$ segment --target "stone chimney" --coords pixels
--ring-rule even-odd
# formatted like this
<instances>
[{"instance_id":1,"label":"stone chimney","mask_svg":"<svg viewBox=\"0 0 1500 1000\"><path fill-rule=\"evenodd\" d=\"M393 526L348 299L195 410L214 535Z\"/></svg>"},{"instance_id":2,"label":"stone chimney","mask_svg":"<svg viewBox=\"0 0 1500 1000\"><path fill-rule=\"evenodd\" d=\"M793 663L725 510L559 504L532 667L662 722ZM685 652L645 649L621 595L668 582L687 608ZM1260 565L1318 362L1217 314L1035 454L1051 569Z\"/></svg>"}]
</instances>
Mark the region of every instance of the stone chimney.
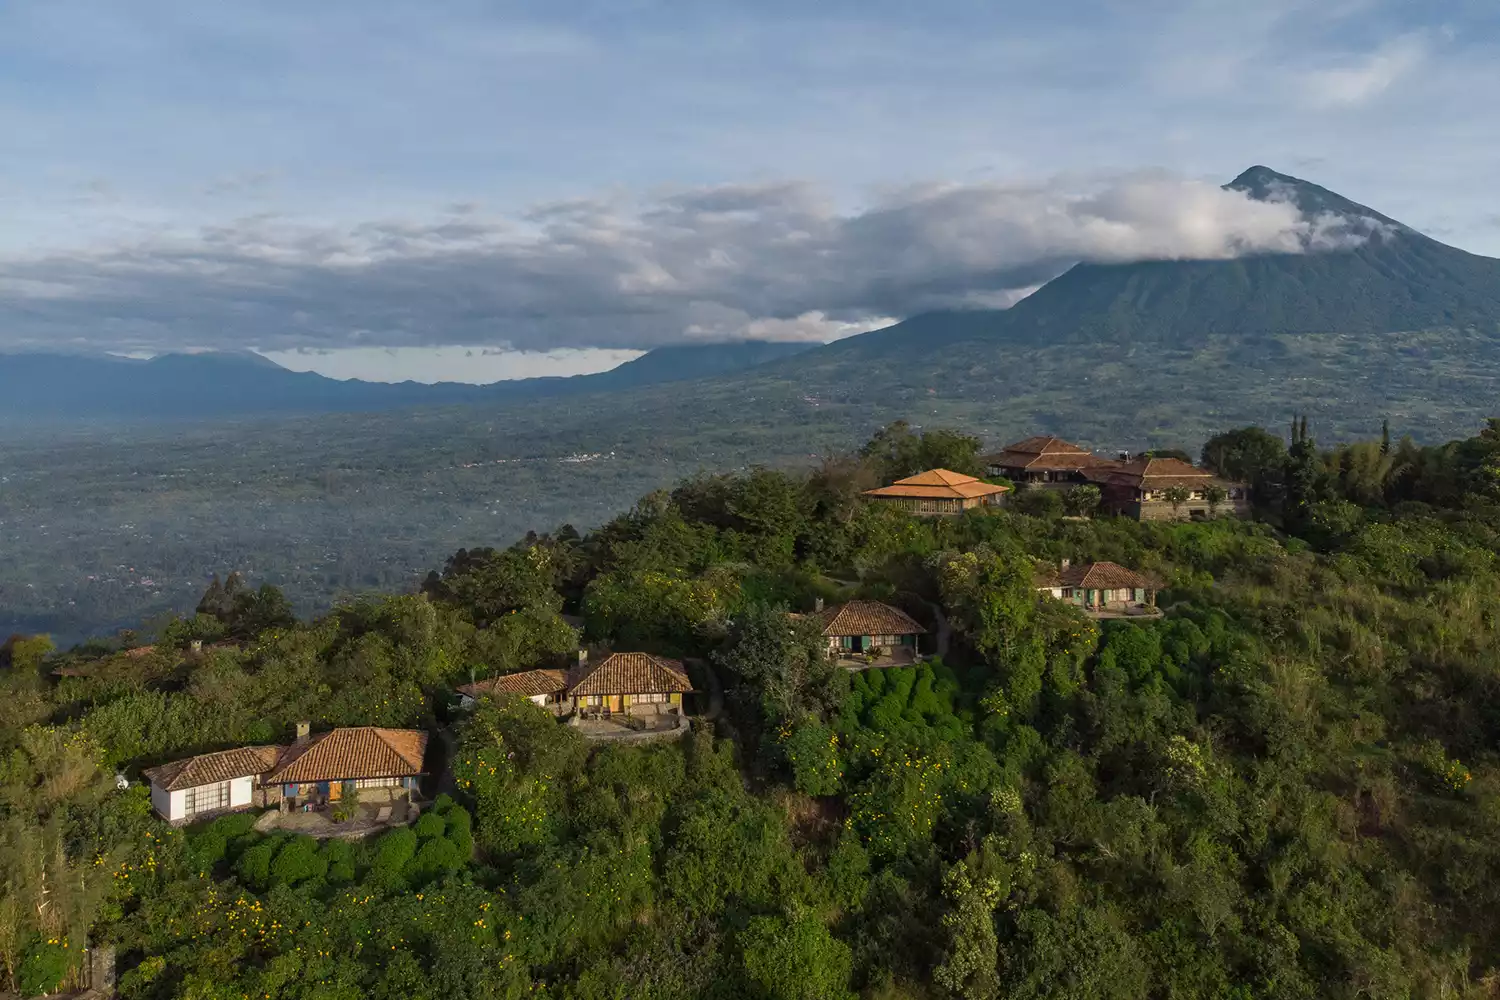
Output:
<instances>
[{"instance_id":1,"label":"stone chimney","mask_svg":"<svg viewBox=\"0 0 1500 1000\"><path fill-rule=\"evenodd\" d=\"M310 738L310 722L306 721L297 721L295 728L297 742L307 742Z\"/></svg>"},{"instance_id":2,"label":"stone chimney","mask_svg":"<svg viewBox=\"0 0 1500 1000\"><path fill-rule=\"evenodd\" d=\"M1060 560L1060 570L1066 570L1070 567L1071 561L1070 559L1065 557Z\"/></svg>"},{"instance_id":3,"label":"stone chimney","mask_svg":"<svg viewBox=\"0 0 1500 1000\"><path fill-rule=\"evenodd\" d=\"M579 668L583 668L587 666L589 658L589 654L586 648L581 647L577 650L576 657L576 664Z\"/></svg>"},{"instance_id":4,"label":"stone chimney","mask_svg":"<svg viewBox=\"0 0 1500 1000\"><path fill-rule=\"evenodd\" d=\"M816 597L814 601L814 613L821 613L824 609L824 599L821 597Z\"/></svg>"},{"instance_id":5,"label":"stone chimney","mask_svg":"<svg viewBox=\"0 0 1500 1000\"><path fill-rule=\"evenodd\" d=\"M190 649L192 653L201 653L203 644L201 639L193 639L190 643Z\"/></svg>"},{"instance_id":6,"label":"stone chimney","mask_svg":"<svg viewBox=\"0 0 1500 1000\"><path fill-rule=\"evenodd\" d=\"M1131 457L1129 451L1121 451L1119 454L1119 461L1123 463L1129 462Z\"/></svg>"}]
</instances>

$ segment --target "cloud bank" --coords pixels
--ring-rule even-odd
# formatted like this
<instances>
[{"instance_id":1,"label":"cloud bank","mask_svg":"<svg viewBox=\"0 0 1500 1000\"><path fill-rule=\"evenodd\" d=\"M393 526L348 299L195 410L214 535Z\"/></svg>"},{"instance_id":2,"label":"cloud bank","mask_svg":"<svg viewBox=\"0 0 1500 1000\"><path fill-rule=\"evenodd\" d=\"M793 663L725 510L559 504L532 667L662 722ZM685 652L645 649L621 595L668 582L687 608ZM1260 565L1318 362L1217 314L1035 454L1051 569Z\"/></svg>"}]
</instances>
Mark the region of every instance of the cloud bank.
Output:
<instances>
[{"instance_id":1,"label":"cloud bank","mask_svg":"<svg viewBox=\"0 0 1500 1000\"><path fill-rule=\"evenodd\" d=\"M1349 246L1370 235L1340 218L1306 219L1286 201L1258 201L1208 183L1157 172L1106 178L1062 178L1030 184L926 184L884 191L858 209L841 209L815 186L799 183L723 185L645 197L592 198L542 205L516 217L492 217L473 205L452 206L430 221L398 220L327 229L268 214L187 233L164 231L143 239L85 251L0 259L0 347L170 350L186 346L284 350L469 345L525 350L572 348L643 349L668 343L746 338L828 340L930 309L1006 306L1076 261L1121 262L1150 259L1223 259L1256 252L1312 253Z\"/></svg>"}]
</instances>

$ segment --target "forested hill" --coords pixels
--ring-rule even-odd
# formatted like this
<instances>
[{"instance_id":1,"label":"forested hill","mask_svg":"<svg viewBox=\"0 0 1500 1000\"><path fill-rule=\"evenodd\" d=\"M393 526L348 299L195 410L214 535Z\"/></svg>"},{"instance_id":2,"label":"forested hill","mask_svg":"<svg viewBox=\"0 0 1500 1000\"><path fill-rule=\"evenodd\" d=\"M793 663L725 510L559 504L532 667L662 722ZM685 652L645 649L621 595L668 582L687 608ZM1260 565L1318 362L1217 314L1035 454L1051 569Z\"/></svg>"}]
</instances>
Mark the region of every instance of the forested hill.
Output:
<instances>
[{"instance_id":1,"label":"forested hill","mask_svg":"<svg viewBox=\"0 0 1500 1000\"><path fill-rule=\"evenodd\" d=\"M419 406L498 404L641 387L737 371L800 352L812 344L748 341L732 343L679 345L656 349L606 372L579 376L520 379L481 386L453 383L430 385L412 382L394 384L332 379L310 372L291 372L254 353L170 354L144 361L123 358L40 354L0 354L0 422L69 422L85 420L190 420L331 412L367 412Z\"/></svg>"},{"instance_id":2,"label":"forested hill","mask_svg":"<svg viewBox=\"0 0 1500 1000\"><path fill-rule=\"evenodd\" d=\"M1493 360L1500 363L1500 262L1442 244L1371 209L1303 180L1255 166L1227 185L1259 199L1291 200L1323 229L1326 238L1354 241L1350 248L1287 254L1253 254L1230 260L1174 260L1076 265L1009 310L927 314L868 336L847 340L801 360L798 365L815 365L823 358L849 360L867 357L930 358L942 351L977 359L982 352L1063 343L1178 349L1198 347L1216 337L1231 338L1239 350L1275 352L1274 338L1303 335L1350 334L1362 336L1439 329L1473 330L1492 343Z\"/></svg>"},{"instance_id":3,"label":"forested hill","mask_svg":"<svg viewBox=\"0 0 1500 1000\"><path fill-rule=\"evenodd\" d=\"M1046 1000L1490 998L1500 965L1500 419L1472 437L1431 447L1381 439L1321 450L1301 426L1291 444L1253 427L1218 435L1203 452L1216 471L1255 483L1259 520L1145 524L1093 516L1089 495L1029 491L1013 510L923 520L860 501L859 490L937 462L972 471L980 442L959 432L894 428L807 476L763 470L694 479L650 496L587 537L568 529L456 554L415 593L350 601L314 621L296 621L275 588L226 583L156 634L56 653L44 637L15 637L0 647L0 985L30 997L70 986L96 951L115 954L122 998L701 1000ZM415 727L428 733L429 805L415 825L353 842L256 830L252 813L171 829L153 815L141 770L197 752L287 741L304 718L318 731L335 726ZM570 660L581 638L564 614L578 614L591 645L681 658L702 698L687 733L655 744L594 744L521 697L483 698L472 713L454 710L456 684ZM945 653L912 666L832 664L814 609L816 600L884 600L948 639ZM1157 579L1162 619L1097 622L1036 590L1036 573L1063 560L1112 560Z\"/></svg>"}]
</instances>

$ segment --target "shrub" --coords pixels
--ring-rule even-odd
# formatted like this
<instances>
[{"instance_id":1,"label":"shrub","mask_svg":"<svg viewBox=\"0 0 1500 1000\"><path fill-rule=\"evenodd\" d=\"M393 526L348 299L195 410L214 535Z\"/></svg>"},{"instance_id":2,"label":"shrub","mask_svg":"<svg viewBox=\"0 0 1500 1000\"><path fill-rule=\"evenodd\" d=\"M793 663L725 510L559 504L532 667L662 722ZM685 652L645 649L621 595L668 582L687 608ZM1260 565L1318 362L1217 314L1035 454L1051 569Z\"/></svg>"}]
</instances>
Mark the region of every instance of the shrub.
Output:
<instances>
[{"instance_id":1,"label":"shrub","mask_svg":"<svg viewBox=\"0 0 1500 1000\"><path fill-rule=\"evenodd\" d=\"M271 864L279 845L276 840L267 839L255 844L247 849L241 854L235 867L241 879L254 888L263 889L269 885L271 874Z\"/></svg>"},{"instance_id":2,"label":"shrub","mask_svg":"<svg viewBox=\"0 0 1500 1000\"><path fill-rule=\"evenodd\" d=\"M418 852L404 867L403 874L409 886L418 886L447 874L455 872L463 866L465 860L456 844L444 837L437 837L424 842Z\"/></svg>"},{"instance_id":3,"label":"shrub","mask_svg":"<svg viewBox=\"0 0 1500 1000\"><path fill-rule=\"evenodd\" d=\"M443 817L434 812L429 812L420 816L413 829L417 838L424 841L444 835L446 828L446 823Z\"/></svg>"},{"instance_id":4,"label":"shrub","mask_svg":"<svg viewBox=\"0 0 1500 1000\"><path fill-rule=\"evenodd\" d=\"M22 996L31 997L55 992L71 968L73 956L61 941L38 938L26 952L16 973L17 986Z\"/></svg>"},{"instance_id":5,"label":"shrub","mask_svg":"<svg viewBox=\"0 0 1500 1000\"><path fill-rule=\"evenodd\" d=\"M330 811L330 818L336 823L346 822L356 817L359 811L359 795L357 789L348 789L338 802L334 804Z\"/></svg>"},{"instance_id":6,"label":"shrub","mask_svg":"<svg viewBox=\"0 0 1500 1000\"><path fill-rule=\"evenodd\" d=\"M432 811L440 815L444 815L456 804L451 795L445 792L438 795L434 802Z\"/></svg>"},{"instance_id":7,"label":"shrub","mask_svg":"<svg viewBox=\"0 0 1500 1000\"><path fill-rule=\"evenodd\" d=\"M334 838L325 842L321 850L321 854L327 866L327 880L333 884L346 884L355 880L356 874L353 846L346 840Z\"/></svg>"},{"instance_id":8,"label":"shrub","mask_svg":"<svg viewBox=\"0 0 1500 1000\"><path fill-rule=\"evenodd\" d=\"M831 728L809 718L800 722L781 738L782 750L792 771L795 788L810 795L823 796L836 794L841 786L844 767L838 737Z\"/></svg>"},{"instance_id":9,"label":"shrub","mask_svg":"<svg viewBox=\"0 0 1500 1000\"><path fill-rule=\"evenodd\" d=\"M473 856L474 839L472 832L472 819L467 810L460 806L453 806L446 816L446 828L444 836L453 843L462 859L466 862Z\"/></svg>"},{"instance_id":10,"label":"shrub","mask_svg":"<svg viewBox=\"0 0 1500 1000\"><path fill-rule=\"evenodd\" d=\"M209 826L210 831L222 837L227 842L251 832L254 828L259 815L252 813L231 813L216 818Z\"/></svg>"},{"instance_id":11,"label":"shrub","mask_svg":"<svg viewBox=\"0 0 1500 1000\"><path fill-rule=\"evenodd\" d=\"M398 887L404 882L403 871L417 852L418 836L412 829L403 827L388 832L380 837L375 846L375 856L371 874L374 879L383 885L393 888Z\"/></svg>"},{"instance_id":12,"label":"shrub","mask_svg":"<svg viewBox=\"0 0 1500 1000\"><path fill-rule=\"evenodd\" d=\"M327 874L329 863L326 857L319 854L317 842L311 837L303 835L287 842L277 853L270 867L270 877L272 884L295 884L303 881L322 878Z\"/></svg>"}]
</instances>

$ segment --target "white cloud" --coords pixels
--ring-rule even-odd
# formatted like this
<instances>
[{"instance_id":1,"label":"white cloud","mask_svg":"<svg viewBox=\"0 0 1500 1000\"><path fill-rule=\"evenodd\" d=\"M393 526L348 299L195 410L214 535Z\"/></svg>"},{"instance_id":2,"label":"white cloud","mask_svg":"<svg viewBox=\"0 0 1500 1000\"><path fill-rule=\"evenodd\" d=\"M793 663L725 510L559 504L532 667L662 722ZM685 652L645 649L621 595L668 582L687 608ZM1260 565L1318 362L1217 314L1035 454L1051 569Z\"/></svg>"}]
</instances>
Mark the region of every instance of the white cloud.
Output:
<instances>
[{"instance_id":1,"label":"white cloud","mask_svg":"<svg viewBox=\"0 0 1500 1000\"><path fill-rule=\"evenodd\" d=\"M647 198L615 196L548 205L512 219L468 211L421 222L399 219L325 228L264 214L190 234L177 232L85 251L0 258L0 338L29 347L83 335L113 349L154 350L185 343L281 350L488 344L529 351L563 348L640 348L686 340L746 338L824 340L859 332L923 310L1011 300L1077 261L1117 262L1147 259L1224 259L1251 252L1305 252L1362 239L1346 225L1302 218L1290 202L1258 201L1208 182L1152 172L1020 183L919 184L883 193L858 210L839 211L824 191L802 182L709 186Z\"/></svg>"},{"instance_id":2,"label":"white cloud","mask_svg":"<svg viewBox=\"0 0 1500 1000\"><path fill-rule=\"evenodd\" d=\"M313 371L331 378L389 382L412 381L424 383L455 382L483 385L500 381L538 377L562 377L606 371L641 356L641 351L618 349L581 349L567 348L550 351L522 351L441 345L429 347L401 347L271 351L261 352L264 357L291 371Z\"/></svg>"},{"instance_id":3,"label":"white cloud","mask_svg":"<svg viewBox=\"0 0 1500 1000\"><path fill-rule=\"evenodd\" d=\"M1372 52L1365 54L1342 65L1309 72L1303 78L1303 85L1308 98L1314 107L1325 109L1350 107L1362 105L1385 93L1394 85L1418 69L1427 61L1430 51L1430 41L1426 33L1411 33L1393 39Z\"/></svg>"}]
</instances>

